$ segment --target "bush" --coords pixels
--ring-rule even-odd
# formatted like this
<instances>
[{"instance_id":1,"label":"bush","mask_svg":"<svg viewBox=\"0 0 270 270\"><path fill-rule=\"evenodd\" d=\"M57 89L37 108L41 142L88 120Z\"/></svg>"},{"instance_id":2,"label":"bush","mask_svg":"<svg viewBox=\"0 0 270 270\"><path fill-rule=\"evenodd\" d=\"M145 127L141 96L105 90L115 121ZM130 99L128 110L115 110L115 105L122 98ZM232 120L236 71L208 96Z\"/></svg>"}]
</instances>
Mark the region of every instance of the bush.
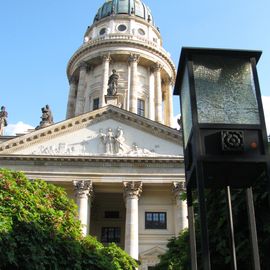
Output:
<instances>
[{"instance_id":1,"label":"bush","mask_svg":"<svg viewBox=\"0 0 270 270\"><path fill-rule=\"evenodd\" d=\"M71 270L89 269L94 270L118 270L122 269L127 270L134 269L137 265L135 261L126 253L114 244L105 247L94 238L90 236L82 237L80 223L77 218L77 206L73 201L68 199L64 190L41 180L29 181L23 173L0 169L0 269L13 270L52 269L56 270L60 269Z\"/></svg>"}]
</instances>

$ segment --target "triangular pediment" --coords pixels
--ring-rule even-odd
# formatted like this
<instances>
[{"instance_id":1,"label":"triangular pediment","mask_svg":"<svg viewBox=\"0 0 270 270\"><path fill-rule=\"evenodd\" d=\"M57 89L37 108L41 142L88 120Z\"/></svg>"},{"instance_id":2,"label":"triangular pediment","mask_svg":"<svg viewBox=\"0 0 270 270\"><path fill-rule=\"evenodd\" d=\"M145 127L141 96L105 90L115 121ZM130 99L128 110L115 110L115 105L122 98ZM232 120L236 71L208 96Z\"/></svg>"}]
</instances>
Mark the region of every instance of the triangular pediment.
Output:
<instances>
[{"instance_id":1,"label":"triangular pediment","mask_svg":"<svg viewBox=\"0 0 270 270\"><path fill-rule=\"evenodd\" d=\"M7 141L0 144L0 154L21 155L36 155L59 156L169 156L182 156L181 137L179 131L173 129L145 118L113 106L109 106L57 123L47 127Z\"/></svg>"},{"instance_id":2,"label":"triangular pediment","mask_svg":"<svg viewBox=\"0 0 270 270\"><path fill-rule=\"evenodd\" d=\"M158 246L156 246L152 248L143 252L140 254L140 258L144 259L142 258L153 257L157 257L165 253L166 251L166 250Z\"/></svg>"}]
</instances>

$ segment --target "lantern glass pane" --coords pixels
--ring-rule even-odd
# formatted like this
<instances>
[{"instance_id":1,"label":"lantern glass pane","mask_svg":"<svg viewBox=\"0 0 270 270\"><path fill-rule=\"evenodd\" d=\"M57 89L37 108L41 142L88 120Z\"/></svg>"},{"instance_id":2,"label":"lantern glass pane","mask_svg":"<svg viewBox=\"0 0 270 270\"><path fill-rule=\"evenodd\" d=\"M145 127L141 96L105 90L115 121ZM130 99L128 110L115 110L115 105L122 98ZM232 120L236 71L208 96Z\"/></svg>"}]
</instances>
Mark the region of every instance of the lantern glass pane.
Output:
<instances>
[{"instance_id":1,"label":"lantern glass pane","mask_svg":"<svg viewBox=\"0 0 270 270\"><path fill-rule=\"evenodd\" d=\"M184 136L184 141L186 147L191 131L192 127L192 116L191 109L190 92L189 81L188 70L186 66L185 70L182 83L181 90L181 95L182 117L181 115L182 121L182 125Z\"/></svg>"},{"instance_id":2,"label":"lantern glass pane","mask_svg":"<svg viewBox=\"0 0 270 270\"><path fill-rule=\"evenodd\" d=\"M194 56L193 61L196 97L197 101L198 119L199 123L213 123L236 124L260 124L259 117L259 113L251 64L247 59L214 56Z\"/></svg>"}]
</instances>

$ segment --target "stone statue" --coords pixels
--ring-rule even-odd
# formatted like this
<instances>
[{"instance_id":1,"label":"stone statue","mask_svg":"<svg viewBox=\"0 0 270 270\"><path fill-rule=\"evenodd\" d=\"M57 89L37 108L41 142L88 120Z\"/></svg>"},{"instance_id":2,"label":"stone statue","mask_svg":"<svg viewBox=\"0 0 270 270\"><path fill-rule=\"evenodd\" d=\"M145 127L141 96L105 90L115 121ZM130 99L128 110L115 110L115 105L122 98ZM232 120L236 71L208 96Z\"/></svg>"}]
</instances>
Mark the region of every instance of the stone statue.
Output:
<instances>
[{"instance_id":1,"label":"stone statue","mask_svg":"<svg viewBox=\"0 0 270 270\"><path fill-rule=\"evenodd\" d=\"M115 138L115 152L118 153L123 153L125 150L125 145L124 143L125 139L124 137L123 130L120 126L119 128L118 126L117 131Z\"/></svg>"},{"instance_id":2,"label":"stone statue","mask_svg":"<svg viewBox=\"0 0 270 270\"><path fill-rule=\"evenodd\" d=\"M105 154L111 155L114 154L122 154L126 152L130 149L129 148L125 143L124 133L122 128L120 127L118 127L115 132L110 128L108 128L106 133L105 134L101 128L100 133L99 131L101 142L104 144L105 148Z\"/></svg>"},{"instance_id":3,"label":"stone statue","mask_svg":"<svg viewBox=\"0 0 270 270\"><path fill-rule=\"evenodd\" d=\"M119 75L117 74L115 69L112 70L113 75L112 73L109 78L108 83L107 95L110 96L115 96L117 93L117 87L118 83Z\"/></svg>"},{"instance_id":4,"label":"stone statue","mask_svg":"<svg viewBox=\"0 0 270 270\"><path fill-rule=\"evenodd\" d=\"M105 154L112 154L114 153L114 149L115 139L114 134L111 128L108 128L106 135L101 129L100 132L100 136L102 141L105 146Z\"/></svg>"},{"instance_id":5,"label":"stone statue","mask_svg":"<svg viewBox=\"0 0 270 270\"><path fill-rule=\"evenodd\" d=\"M7 121L8 113L6 111L4 106L1 107L0 116L0 136L3 136L4 128L5 127L7 126Z\"/></svg>"},{"instance_id":6,"label":"stone statue","mask_svg":"<svg viewBox=\"0 0 270 270\"><path fill-rule=\"evenodd\" d=\"M41 108L42 113L41 120L39 126L36 127L36 129L39 129L50 125L54 123L53 120L53 116L51 111L49 105L44 106L46 107Z\"/></svg>"}]
</instances>

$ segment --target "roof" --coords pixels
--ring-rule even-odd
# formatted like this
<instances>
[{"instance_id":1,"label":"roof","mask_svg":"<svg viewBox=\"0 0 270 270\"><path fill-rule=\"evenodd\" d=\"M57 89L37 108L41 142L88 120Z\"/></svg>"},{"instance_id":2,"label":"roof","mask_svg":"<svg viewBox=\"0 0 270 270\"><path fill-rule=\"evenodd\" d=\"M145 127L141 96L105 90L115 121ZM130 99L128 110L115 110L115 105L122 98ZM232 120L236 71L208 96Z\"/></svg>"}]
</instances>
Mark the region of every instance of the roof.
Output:
<instances>
[{"instance_id":1,"label":"roof","mask_svg":"<svg viewBox=\"0 0 270 270\"><path fill-rule=\"evenodd\" d=\"M154 25L152 14L148 6L147 6L140 0L107 0L99 9L94 19L94 23L97 21L101 20L103 18L113 15L121 14L134 15L143 19Z\"/></svg>"},{"instance_id":2,"label":"roof","mask_svg":"<svg viewBox=\"0 0 270 270\"><path fill-rule=\"evenodd\" d=\"M71 134L81 129L101 122L105 120L116 120L124 126L132 127L157 137L155 138L163 139L174 144L181 145L181 135L179 131L164 125L119 108L111 105L107 106L94 111L83 114L77 116L41 129L36 130L27 134L17 137L11 139L0 143L0 156L7 154L18 153L24 149L37 145L47 140L51 140L55 138L63 136L67 134Z\"/></svg>"}]
</instances>

